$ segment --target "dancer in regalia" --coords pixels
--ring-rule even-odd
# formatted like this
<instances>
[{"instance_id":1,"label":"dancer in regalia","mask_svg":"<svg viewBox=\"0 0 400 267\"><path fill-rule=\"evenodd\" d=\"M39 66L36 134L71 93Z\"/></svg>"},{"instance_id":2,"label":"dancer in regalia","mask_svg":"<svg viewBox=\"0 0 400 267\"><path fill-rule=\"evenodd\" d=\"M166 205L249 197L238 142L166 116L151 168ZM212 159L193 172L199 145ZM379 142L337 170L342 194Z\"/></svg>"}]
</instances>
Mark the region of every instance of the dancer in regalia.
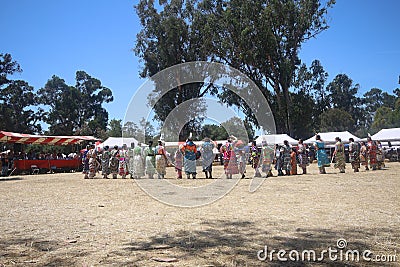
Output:
<instances>
[{"instance_id":1,"label":"dancer in regalia","mask_svg":"<svg viewBox=\"0 0 400 267\"><path fill-rule=\"evenodd\" d=\"M184 157L184 170L188 179L190 179L191 174L193 179L196 179L196 160L197 148L192 139L192 134L191 132L186 142L182 145L181 150L182 153Z\"/></svg>"},{"instance_id":2,"label":"dancer in regalia","mask_svg":"<svg viewBox=\"0 0 400 267\"><path fill-rule=\"evenodd\" d=\"M212 179L212 167L214 159L215 158L213 150L215 146L213 142L212 142L210 138L205 138L200 150L201 151L202 163L203 172L204 172L207 180L208 178Z\"/></svg>"}]
</instances>

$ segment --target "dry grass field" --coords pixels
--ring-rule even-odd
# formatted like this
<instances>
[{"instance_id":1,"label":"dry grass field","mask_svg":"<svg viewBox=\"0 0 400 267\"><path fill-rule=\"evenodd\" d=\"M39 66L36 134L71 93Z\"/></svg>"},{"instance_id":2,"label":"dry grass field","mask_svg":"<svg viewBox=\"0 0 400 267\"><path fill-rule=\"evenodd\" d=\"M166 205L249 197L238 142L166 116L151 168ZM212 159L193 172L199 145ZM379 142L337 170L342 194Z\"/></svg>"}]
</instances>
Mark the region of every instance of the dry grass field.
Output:
<instances>
[{"instance_id":1,"label":"dry grass field","mask_svg":"<svg viewBox=\"0 0 400 267\"><path fill-rule=\"evenodd\" d=\"M345 175L332 168L327 168L328 174L320 176L314 163L309 169L309 174L303 175L267 178L256 192L249 193L250 179L241 179L231 192L216 202L196 208L186 208L170 206L155 200L142 191L133 179L102 179L84 180L81 173L71 173L13 176L0 179L0 266L210 266L400 266L400 163L387 163L385 170L355 173L351 172L349 163ZM346 260L332 261L327 255L319 261L280 262L275 254L273 260L260 261L257 257L257 252L267 246L269 250L313 250L318 253L329 248L335 248L340 237L347 241L346 249L362 251L370 250L376 255L398 254L395 262L390 263ZM173 183L185 186L198 186L209 182L201 173L196 180L176 180L173 168L168 168L167 178ZM215 166L214 175L222 174L222 166ZM252 172L248 166L247 176L251 176Z\"/></svg>"}]
</instances>

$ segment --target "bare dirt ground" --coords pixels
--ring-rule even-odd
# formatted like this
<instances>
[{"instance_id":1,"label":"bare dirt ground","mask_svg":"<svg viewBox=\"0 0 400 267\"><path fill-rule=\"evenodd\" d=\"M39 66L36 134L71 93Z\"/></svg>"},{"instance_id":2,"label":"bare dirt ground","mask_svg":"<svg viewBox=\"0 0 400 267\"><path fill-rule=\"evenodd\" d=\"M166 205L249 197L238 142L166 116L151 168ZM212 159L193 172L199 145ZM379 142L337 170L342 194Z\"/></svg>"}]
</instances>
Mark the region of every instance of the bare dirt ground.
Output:
<instances>
[{"instance_id":1,"label":"bare dirt ground","mask_svg":"<svg viewBox=\"0 0 400 267\"><path fill-rule=\"evenodd\" d=\"M346 174L339 174L337 169L328 168L328 175L319 175L315 163L309 169L310 174L267 178L256 192L250 193L248 189L251 179L242 179L229 194L214 203L196 208L183 208L166 205L155 200L140 189L134 180L128 179L108 180L102 179L84 180L80 173L13 176L0 180L0 266L210 266L400 266L400 163L387 163L385 170L353 173L348 165ZM260 261L257 257L257 252L267 246L269 250L315 250L319 259L322 250L337 249L337 241L343 237L347 242L347 249L361 251L370 250L376 255L387 256L397 253L397 262L367 262L360 257L359 262L341 260L337 252L338 260L332 261L326 253L323 259L314 261L279 262L275 253L273 260ZM175 180L174 168L168 168L167 178L177 184L186 185L199 185L209 182L205 179L189 180ZM215 166L215 176L222 173L222 166ZM253 174L248 165L248 177ZM174 262L160 262L155 260L170 260Z\"/></svg>"}]
</instances>

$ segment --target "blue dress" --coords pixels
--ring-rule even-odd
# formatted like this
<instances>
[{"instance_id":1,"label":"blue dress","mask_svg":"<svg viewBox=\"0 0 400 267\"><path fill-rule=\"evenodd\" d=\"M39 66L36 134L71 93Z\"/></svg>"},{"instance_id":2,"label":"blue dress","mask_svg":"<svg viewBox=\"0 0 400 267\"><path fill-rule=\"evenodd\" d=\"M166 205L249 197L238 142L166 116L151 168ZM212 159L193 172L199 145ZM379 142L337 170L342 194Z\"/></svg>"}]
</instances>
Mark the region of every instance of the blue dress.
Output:
<instances>
[{"instance_id":1,"label":"blue dress","mask_svg":"<svg viewBox=\"0 0 400 267\"><path fill-rule=\"evenodd\" d=\"M326 152L324 148L324 143L320 141L316 141L315 144L315 146L319 149L316 151L316 155L318 162L318 167L328 167L330 166L330 162L327 156Z\"/></svg>"},{"instance_id":2,"label":"blue dress","mask_svg":"<svg viewBox=\"0 0 400 267\"><path fill-rule=\"evenodd\" d=\"M186 174L196 174L196 156L197 150L196 146L192 141L188 141L183 145L182 150L184 157L184 169Z\"/></svg>"}]
</instances>

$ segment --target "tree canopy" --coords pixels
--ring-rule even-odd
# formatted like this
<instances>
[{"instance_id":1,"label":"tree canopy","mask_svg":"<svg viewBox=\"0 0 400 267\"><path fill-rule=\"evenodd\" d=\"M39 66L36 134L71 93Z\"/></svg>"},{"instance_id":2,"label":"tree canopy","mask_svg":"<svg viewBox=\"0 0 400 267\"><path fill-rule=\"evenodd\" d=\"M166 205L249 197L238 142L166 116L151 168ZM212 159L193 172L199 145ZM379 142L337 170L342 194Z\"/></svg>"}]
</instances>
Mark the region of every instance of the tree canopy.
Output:
<instances>
[{"instance_id":1,"label":"tree canopy","mask_svg":"<svg viewBox=\"0 0 400 267\"><path fill-rule=\"evenodd\" d=\"M111 90L101 85L100 80L92 77L83 71L76 71L76 82L75 86L68 86L63 79L54 75L46 84L44 87L38 90L41 104L50 106L43 119L49 125L49 134L56 135L68 135L77 134L102 136L107 129L108 121L108 113L101 104L111 102L113 98Z\"/></svg>"},{"instance_id":2,"label":"tree canopy","mask_svg":"<svg viewBox=\"0 0 400 267\"><path fill-rule=\"evenodd\" d=\"M20 80L10 80L9 76L17 72L22 72L22 70L17 62L13 60L11 55L6 53L7 54L0 53L0 130L31 133L32 132L41 132L41 127L40 122L43 109L36 107L39 103L38 97L34 93L34 88L24 81Z\"/></svg>"},{"instance_id":3,"label":"tree canopy","mask_svg":"<svg viewBox=\"0 0 400 267\"><path fill-rule=\"evenodd\" d=\"M328 1L323 5L317 0L290 1L274 0L270 1L264 0L249 1L227 0L177 1L160 1L160 5L155 6L154 1L143 0L135 7L142 25L142 29L137 36L137 40L135 48L136 55L142 59L143 65L141 76L148 77L165 68L184 62L200 60L209 60L223 63L239 70L253 80L261 90L272 107L276 120L278 131L286 131L293 134L292 102L291 95L289 90L293 83L296 69L301 63L298 54L302 44L328 28L326 17L329 8L334 5L334 1ZM163 112L168 112L183 101L193 98L202 96L206 93L216 96L220 101L229 105L237 105L242 108L247 120L258 126L251 109L238 100L238 96L227 90L210 86L204 88L203 84L188 87L189 93L185 92L186 85L180 87L163 98L155 109L156 117L159 121L163 120Z\"/></svg>"}]
</instances>

